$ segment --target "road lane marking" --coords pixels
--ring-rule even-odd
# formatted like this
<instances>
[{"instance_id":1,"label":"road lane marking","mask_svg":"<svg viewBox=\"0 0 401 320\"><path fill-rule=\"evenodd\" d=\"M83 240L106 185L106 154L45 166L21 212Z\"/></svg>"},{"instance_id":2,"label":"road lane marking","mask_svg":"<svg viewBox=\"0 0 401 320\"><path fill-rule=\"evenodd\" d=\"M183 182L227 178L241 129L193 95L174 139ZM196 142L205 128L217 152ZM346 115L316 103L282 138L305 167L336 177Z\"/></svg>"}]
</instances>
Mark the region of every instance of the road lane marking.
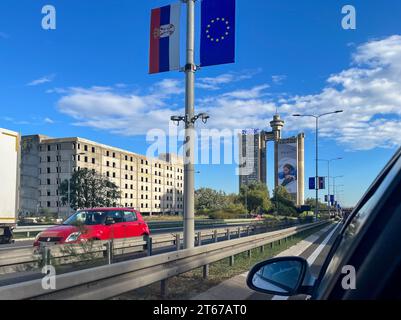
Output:
<instances>
[{"instance_id":1,"label":"road lane marking","mask_svg":"<svg viewBox=\"0 0 401 320\"><path fill-rule=\"evenodd\" d=\"M308 258L307 261L311 267L316 260L327 244L330 240L341 224L339 222L322 242ZM288 296L284 296L274 295L271 300L287 300L291 297Z\"/></svg>"}]
</instances>

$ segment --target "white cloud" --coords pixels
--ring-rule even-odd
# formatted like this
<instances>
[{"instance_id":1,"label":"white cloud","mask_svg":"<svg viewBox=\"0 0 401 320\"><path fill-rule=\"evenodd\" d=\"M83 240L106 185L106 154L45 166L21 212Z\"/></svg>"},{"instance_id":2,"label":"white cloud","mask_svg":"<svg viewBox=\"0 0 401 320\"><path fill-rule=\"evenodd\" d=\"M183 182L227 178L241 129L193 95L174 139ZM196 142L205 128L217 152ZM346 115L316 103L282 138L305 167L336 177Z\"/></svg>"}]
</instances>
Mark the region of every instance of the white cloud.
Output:
<instances>
[{"instance_id":1,"label":"white cloud","mask_svg":"<svg viewBox=\"0 0 401 320\"><path fill-rule=\"evenodd\" d=\"M273 83L279 85L283 83L283 81L288 77L284 75L273 75L272 78Z\"/></svg>"},{"instance_id":2,"label":"white cloud","mask_svg":"<svg viewBox=\"0 0 401 320\"><path fill-rule=\"evenodd\" d=\"M327 81L328 85L319 94L293 97L280 106L280 111L288 114L295 113L313 113L318 114L343 108L344 114L321 118L322 135L335 140L350 149L357 150L366 150L378 147L395 147L401 145L401 137L399 130L401 123L401 84L399 80L401 76L401 36L397 35L380 40L374 40L358 46L352 58L352 67L336 74L331 75ZM302 118L288 118L287 128L293 128L312 129L314 125L312 119Z\"/></svg>"},{"instance_id":3,"label":"white cloud","mask_svg":"<svg viewBox=\"0 0 401 320\"><path fill-rule=\"evenodd\" d=\"M176 95L181 95L184 89L178 80L166 79L156 84L150 89L150 93L142 95L135 93L122 93L107 87L77 88L72 88L68 89L66 94L58 101L57 106L59 111L70 116L75 120L74 125L91 127L97 129L108 130L114 133L131 136L145 134L149 130L156 128L166 129L168 127L170 116L177 113L182 113L183 111L172 108L173 105L168 106L166 102Z\"/></svg>"},{"instance_id":4,"label":"white cloud","mask_svg":"<svg viewBox=\"0 0 401 320\"><path fill-rule=\"evenodd\" d=\"M56 75L47 75L49 76L45 76L38 79L34 80L27 84L27 86L35 86L51 82L54 80L55 76Z\"/></svg>"},{"instance_id":5,"label":"white cloud","mask_svg":"<svg viewBox=\"0 0 401 320\"><path fill-rule=\"evenodd\" d=\"M251 79L257 74L261 72L261 68L256 70L245 70L241 72L234 72L222 74L218 76L214 77L202 77L198 79L196 84L197 88L201 89L212 90L219 90L223 86L231 83L238 82L246 80Z\"/></svg>"},{"instance_id":6,"label":"white cloud","mask_svg":"<svg viewBox=\"0 0 401 320\"><path fill-rule=\"evenodd\" d=\"M252 99L259 98L265 95L267 95L263 92L270 87L268 84L257 86L250 89L240 90L238 90L230 92L223 94L224 97L227 97L239 99Z\"/></svg>"},{"instance_id":7,"label":"white cloud","mask_svg":"<svg viewBox=\"0 0 401 320\"><path fill-rule=\"evenodd\" d=\"M296 132L303 130L314 130L314 120L309 118L295 118L290 115L297 113L319 114L343 108L345 113L321 118L321 136L334 140L350 150L366 150L379 147L393 147L401 145L401 81L401 36L396 35L380 40L374 40L352 48L355 52L352 56L350 67L329 77L324 88L319 93L307 95L281 95L274 98L268 93L269 85L263 84L245 89L227 90L217 95L203 96L197 95L197 111L209 113L211 117L207 125L209 129L268 128L268 124L277 108L286 122L285 130ZM76 125L86 126L126 135L143 135L150 129L156 128L167 129L170 115L183 114L183 81L168 79L154 85L147 94L123 94L115 88L70 88L58 102L58 107L61 112L74 118ZM212 89L235 81L232 76L225 74L215 78L206 78L200 82Z\"/></svg>"}]
</instances>

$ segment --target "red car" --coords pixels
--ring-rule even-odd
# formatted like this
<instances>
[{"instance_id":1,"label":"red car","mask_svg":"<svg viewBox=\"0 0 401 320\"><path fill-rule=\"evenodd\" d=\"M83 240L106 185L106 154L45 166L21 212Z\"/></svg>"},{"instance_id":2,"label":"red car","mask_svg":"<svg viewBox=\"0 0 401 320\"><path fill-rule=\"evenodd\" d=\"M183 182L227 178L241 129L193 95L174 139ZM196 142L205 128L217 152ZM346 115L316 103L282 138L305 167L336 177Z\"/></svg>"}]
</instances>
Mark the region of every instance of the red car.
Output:
<instances>
[{"instance_id":1,"label":"red car","mask_svg":"<svg viewBox=\"0 0 401 320\"><path fill-rule=\"evenodd\" d=\"M62 225L49 228L38 234L34 242L34 246L38 246L42 243L53 244L61 244L76 243L88 240L103 240L127 238L143 236L150 234L149 228L142 216L138 211L132 209L120 208L96 208L80 210L65 221Z\"/></svg>"}]
</instances>

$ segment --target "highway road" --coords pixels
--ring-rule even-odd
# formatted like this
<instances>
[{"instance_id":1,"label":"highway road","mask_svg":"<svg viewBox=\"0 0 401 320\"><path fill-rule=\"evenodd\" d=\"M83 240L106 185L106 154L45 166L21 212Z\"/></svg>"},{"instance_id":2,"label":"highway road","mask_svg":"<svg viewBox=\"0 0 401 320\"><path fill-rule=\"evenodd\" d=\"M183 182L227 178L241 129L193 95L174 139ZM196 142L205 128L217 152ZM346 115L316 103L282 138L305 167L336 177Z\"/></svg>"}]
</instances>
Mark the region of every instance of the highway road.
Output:
<instances>
[{"instance_id":1,"label":"highway road","mask_svg":"<svg viewBox=\"0 0 401 320\"><path fill-rule=\"evenodd\" d=\"M334 225L325 232L321 233L307 248L305 248L299 256L307 260L311 268L311 272L314 277L318 277L324 262L335 240L337 235L341 228L342 224L340 223ZM300 295L291 297L287 297L267 295L256 293L254 295L250 296L249 300L255 300L261 297L265 300L304 300L308 298L306 295Z\"/></svg>"},{"instance_id":2,"label":"highway road","mask_svg":"<svg viewBox=\"0 0 401 320\"><path fill-rule=\"evenodd\" d=\"M336 237L342 226L342 223L335 223L316 232L294 246L280 253L278 256L300 256L306 259L311 266L311 272L313 276L317 277ZM292 297L285 297L260 293L254 291L248 288L246 284L246 279L249 272L246 272L223 282L216 286L211 288L205 292L198 295L193 298L195 300L278 300L304 300L308 298L306 295L300 295Z\"/></svg>"}]
</instances>

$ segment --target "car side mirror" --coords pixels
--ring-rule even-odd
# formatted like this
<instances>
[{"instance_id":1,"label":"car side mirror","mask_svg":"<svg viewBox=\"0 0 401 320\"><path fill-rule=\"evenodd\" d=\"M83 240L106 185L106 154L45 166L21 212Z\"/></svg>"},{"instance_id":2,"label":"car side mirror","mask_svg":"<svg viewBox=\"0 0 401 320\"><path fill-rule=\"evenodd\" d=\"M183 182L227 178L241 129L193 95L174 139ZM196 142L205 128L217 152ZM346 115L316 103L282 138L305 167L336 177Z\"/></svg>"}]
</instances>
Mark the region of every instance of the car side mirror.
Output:
<instances>
[{"instance_id":1,"label":"car side mirror","mask_svg":"<svg viewBox=\"0 0 401 320\"><path fill-rule=\"evenodd\" d=\"M313 287L314 279L311 275L309 266L307 261L300 257L280 257L265 261L254 266L249 273L247 279L247 284L249 288L256 291L268 294L283 296L291 296L301 294L311 295Z\"/></svg>"},{"instance_id":2,"label":"car side mirror","mask_svg":"<svg viewBox=\"0 0 401 320\"><path fill-rule=\"evenodd\" d=\"M105 221L105 225L107 226L114 225L115 223L115 222L114 218L110 217L107 217Z\"/></svg>"}]
</instances>

